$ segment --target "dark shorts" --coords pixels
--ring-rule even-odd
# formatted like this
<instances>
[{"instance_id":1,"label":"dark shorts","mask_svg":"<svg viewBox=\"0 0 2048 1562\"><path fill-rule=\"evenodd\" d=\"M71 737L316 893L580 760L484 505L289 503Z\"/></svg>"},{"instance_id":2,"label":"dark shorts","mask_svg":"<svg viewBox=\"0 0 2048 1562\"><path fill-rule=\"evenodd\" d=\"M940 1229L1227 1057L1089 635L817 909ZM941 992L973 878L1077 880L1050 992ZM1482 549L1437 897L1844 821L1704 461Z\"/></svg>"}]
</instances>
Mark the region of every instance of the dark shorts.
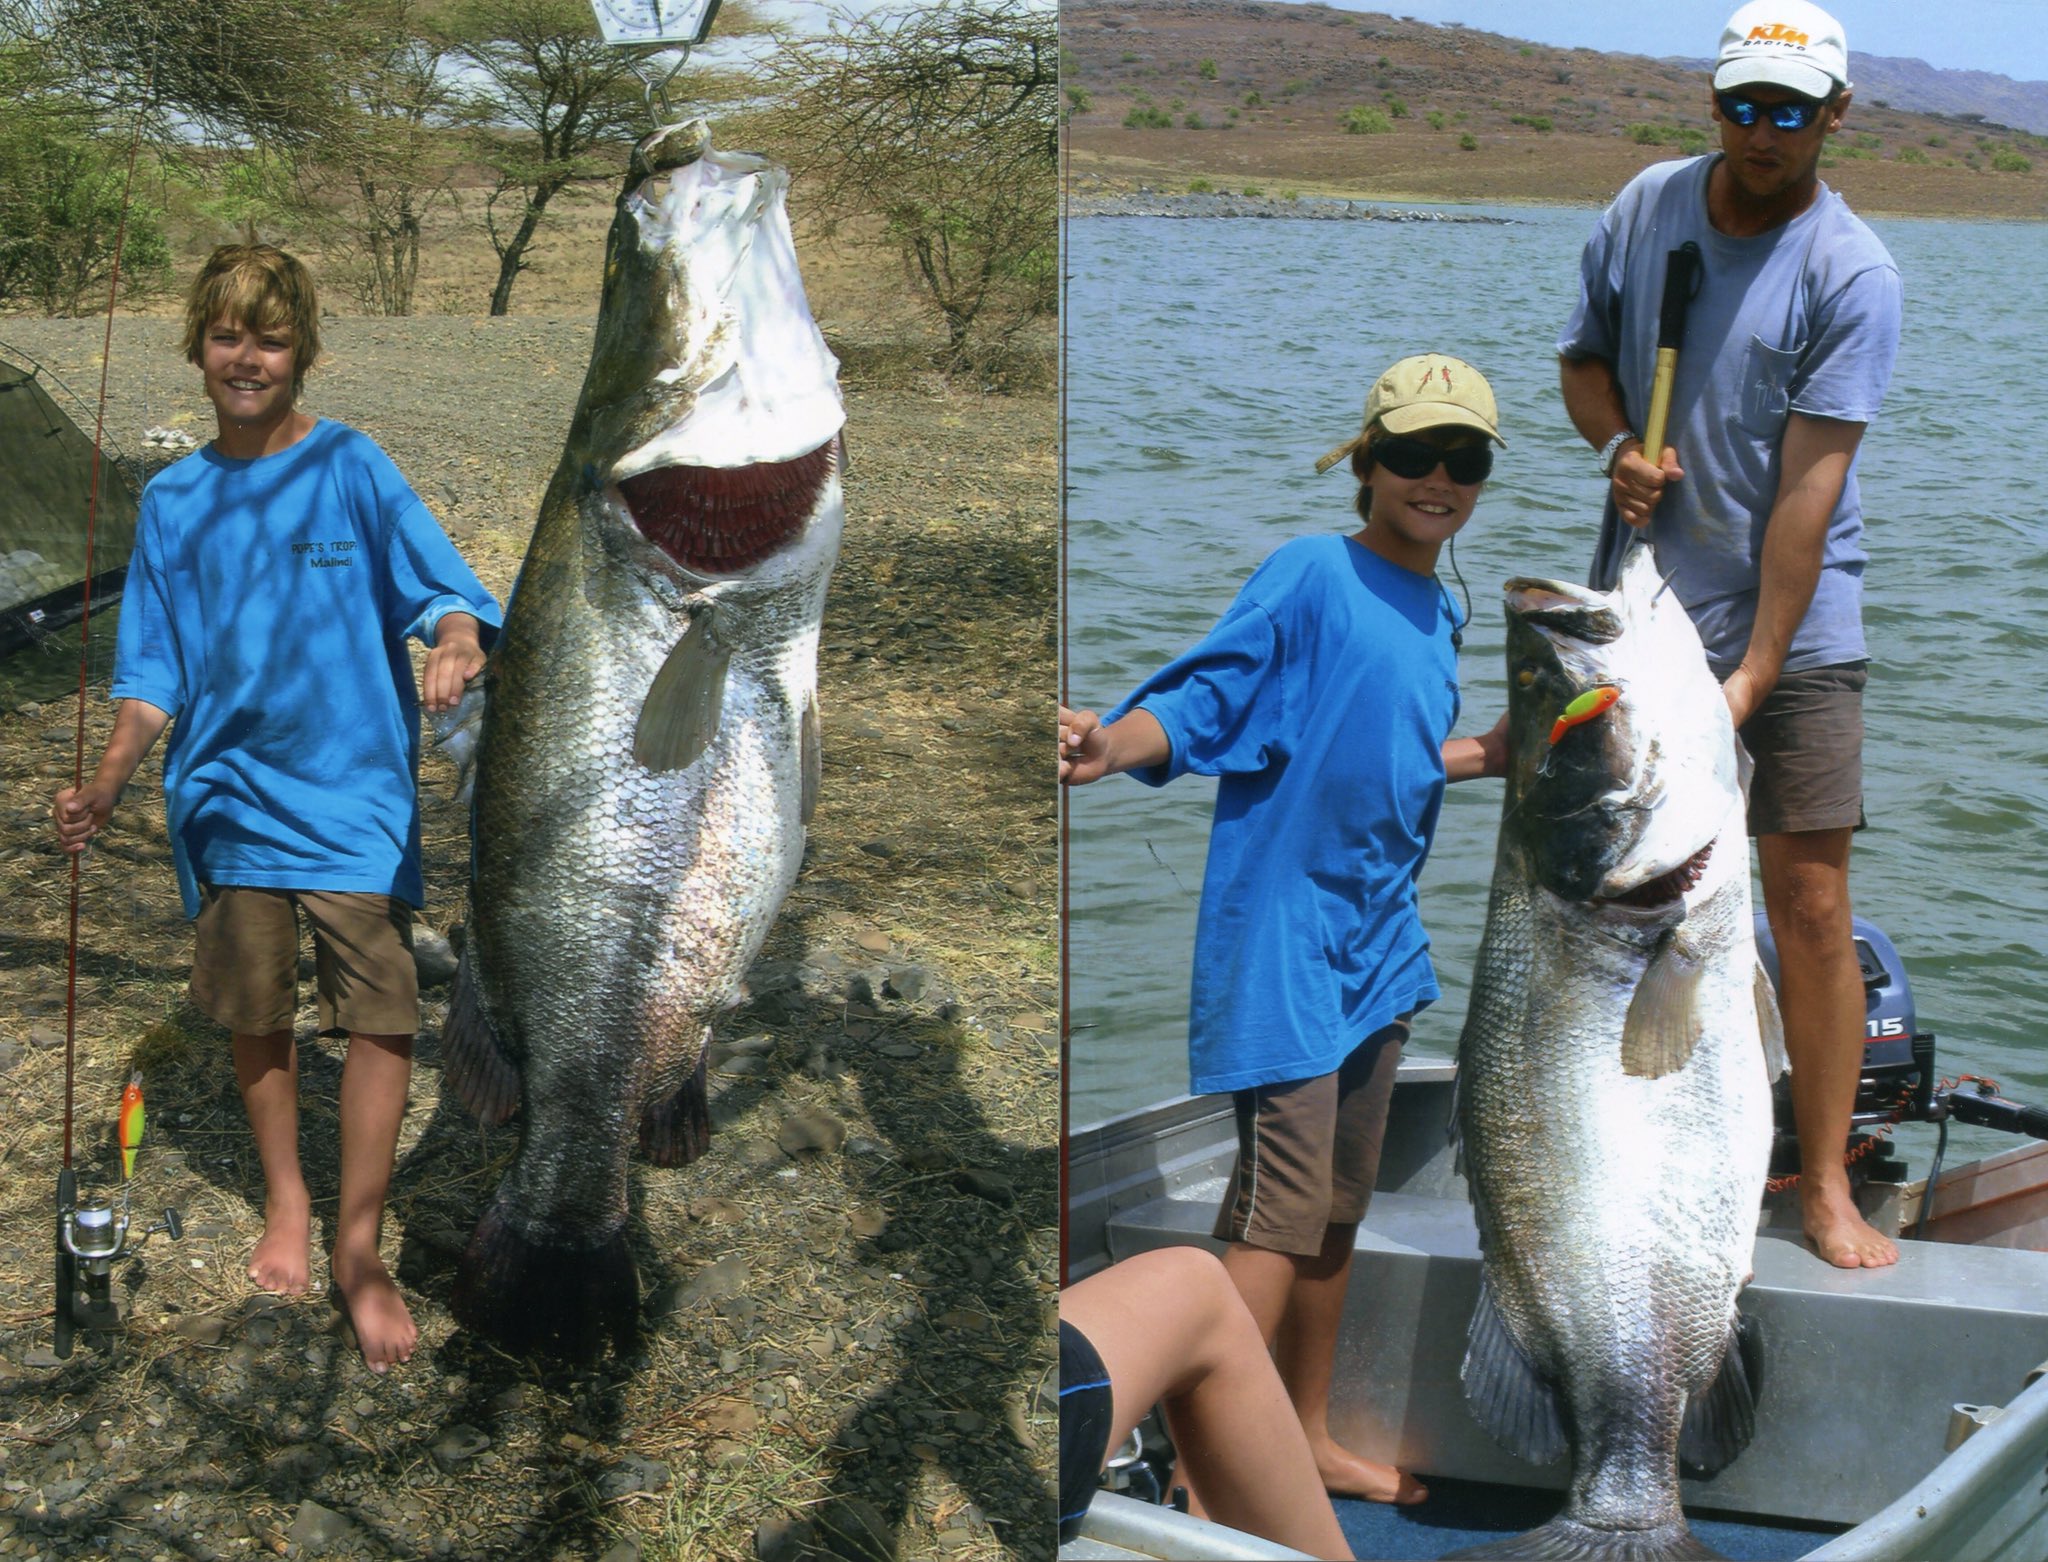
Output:
<instances>
[{"instance_id":1,"label":"dark shorts","mask_svg":"<svg viewBox=\"0 0 2048 1562\"><path fill-rule=\"evenodd\" d=\"M418 1027L417 973L411 950L411 906L394 897L365 893L302 891L204 885L197 924L190 999L203 1013L236 1033L260 1035L293 1028L300 938L293 909L304 916L313 936L320 1028L369 1035L412 1035Z\"/></svg>"},{"instance_id":2,"label":"dark shorts","mask_svg":"<svg viewBox=\"0 0 2048 1562\"><path fill-rule=\"evenodd\" d=\"M1401 1050L1410 1030L1405 1016L1369 1036L1331 1074L1233 1092L1240 1150L1213 1233L1218 1239L1311 1258L1321 1252L1328 1225L1355 1224L1363 1218L1377 1175L1389 1105Z\"/></svg>"},{"instance_id":3,"label":"dark shorts","mask_svg":"<svg viewBox=\"0 0 2048 1562\"><path fill-rule=\"evenodd\" d=\"M1773 689L1741 729L1740 736L1755 764L1748 802L1748 828L1751 835L1863 828L1861 753L1863 734L1862 697L1867 678L1867 663L1855 662L1782 673Z\"/></svg>"},{"instance_id":4,"label":"dark shorts","mask_svg":"<svg viewBox=\"0 0 2048 1562\"><path fill-rule=\"evenodd\" d=\"M1108 1441L1113 1419L1113 1400L1108 1375L1097 1352L1081 1331L1063 1320L1059 1326L1060 1356L1059 1492L1060 1542L1074 1539L1090 1504L1109 1450Z\"/></svg>"}]
</instances>

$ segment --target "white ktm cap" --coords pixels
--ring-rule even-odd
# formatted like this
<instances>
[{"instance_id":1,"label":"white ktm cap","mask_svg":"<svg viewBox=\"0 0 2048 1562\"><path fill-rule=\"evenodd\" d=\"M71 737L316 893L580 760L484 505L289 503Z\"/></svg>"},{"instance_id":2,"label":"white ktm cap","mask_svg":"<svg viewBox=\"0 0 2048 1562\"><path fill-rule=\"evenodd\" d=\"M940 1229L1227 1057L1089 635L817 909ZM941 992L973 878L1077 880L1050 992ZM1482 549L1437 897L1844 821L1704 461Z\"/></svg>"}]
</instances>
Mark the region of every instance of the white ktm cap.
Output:
<instances>
[{"instance_id":1,"label":"white ktm cap","mask_svg":"<svg viewBox=\"0 0 2048 1562\"><path fill-rule=\"evenodd\" d=\"M1849 86L1846 38L1840 22L1807 0L1753 0L1735 12L1724 28L1712 85L1717 92L1753 85L1777 86L1819 100Z\"/></svg>"}]
</instances>

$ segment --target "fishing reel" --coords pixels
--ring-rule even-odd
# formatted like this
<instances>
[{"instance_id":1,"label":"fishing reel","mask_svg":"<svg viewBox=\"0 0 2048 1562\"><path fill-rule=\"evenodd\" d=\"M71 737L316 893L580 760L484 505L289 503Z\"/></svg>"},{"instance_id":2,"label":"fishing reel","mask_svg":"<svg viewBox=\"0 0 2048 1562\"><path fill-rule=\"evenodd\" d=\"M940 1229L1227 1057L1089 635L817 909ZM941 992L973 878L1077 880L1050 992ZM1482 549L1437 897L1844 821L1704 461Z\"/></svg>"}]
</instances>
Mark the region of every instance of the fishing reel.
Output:
<instances>
[{"instance_id":1,"label":"fishing reel","mask_svg":"<svg viewBox=\"0 0 2048 1562\"><path fill-rule=\"evenodd\" d=\"M74 1170L66 1166L59 1175L56 1266L55 1355L65 1359L71 1354L76 1328L111 1330L119 1321L111 1290L114 1265L136 1255L151 1236L161 1233L176 1241L182 1238L182 1217L177 1209L166 1206L158 1223L136 1232L133 1226L129 1194L124 1186L117 1205L112 1199L79 1198Z\"/></svg>"}]
</instances>

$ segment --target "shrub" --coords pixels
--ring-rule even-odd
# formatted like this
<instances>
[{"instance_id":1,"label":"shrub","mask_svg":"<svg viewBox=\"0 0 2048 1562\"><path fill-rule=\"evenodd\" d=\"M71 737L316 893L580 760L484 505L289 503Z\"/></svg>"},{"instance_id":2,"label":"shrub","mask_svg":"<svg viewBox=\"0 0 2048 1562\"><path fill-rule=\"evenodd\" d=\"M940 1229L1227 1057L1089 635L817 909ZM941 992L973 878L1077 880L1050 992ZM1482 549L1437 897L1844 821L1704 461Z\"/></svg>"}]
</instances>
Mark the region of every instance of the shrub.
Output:
<instances>
[{"instance_id":1,"label":"shrub","mask_svg":"<svg viewBox=\"0 0 2048 1562\"><path fill-rule=\"evenodd\" d=\"M1535 51L1530 45L1522 45L1518 47L1517 52L1521 57L1530 58L1534 56Z\"/></svg>"},{"instance_id":2,"label":"shrub","mask_svg":"<svg viewBox=\"0 0 2048 1562\"><path fill-rule=\"evenodd\" d=\"M1377 69L1384 70L1390 68L1390 61L1387 56L1382 55L1377 58Z\"/></svg>"},{"instance_id":3,"label":"shrub","mask_svg":"<svg viewBox=\"0 0 2048 1562\"><path fill-rule=\"evenodd\" d=\"M1862 132L1855 137L1855 144L1859 147L1872 151L1881 150L1883 142L1880 136Z\"/></svg>"},{"instance_id":4,"label":"shrub","mask_svg":"<svg viewBox=\"0 0 2048 1562\"><path fill-rule=\"evenodd\" d=\"M1263 193L1262 188L1253 184L1245 184L1242 189L1242 194L1247 197L1260 197Z\"/></svg>"},{"instance_id":5,"label":"shrub","mask_svg":"<svg viewBox=\"0 0 2048 1562\"><path fill-rule=\"evenodd\" d=\"M1445 128L1445 115L1440 111L1430 111L1426 116L1427 122L1432 130L1440 131Z\"/></svg>"},{"instance_id":6,"label":"shrub","mask_svg":"<svg viewBox=\"0 0 2048 1562\"><path fill-rule=\"evenodd\" d=\"M1458 144L1461 150L1476 151L1478 143L1471 133L1467 132L1461 135Z\"/></svg>"},{"instance_id":7,"label":"shrub","mask_svg":"<svg viewBox=\"0 0 2048 1562\"><path fill-rule=\"evenodd\" d=\"M1215 59L1205 57L1199 61L1197 69L1199 76L1205 80L1216 80L1218 76L1218 66Z\"/></svg>"},{"instance_id":8,"label":"shrub","mask_svg":"<svg viewBox=\"0 0 2048 1562\"><path fill-rule=\"evenodd\" d=\"M1280 199L1288 201L1295 201L1300 199L1300 193L1297 189L1285 188L1279 192Z\"/></svg>"},{"instance_id":9,"label":"shrub","mask_svg":"<svg viewBox=\"0 0 2048 1562\"><path fill-rule=\"evenodd\" d=\"M1283 97L1293 97L1307 90L1310 84L1306 79L1294 78L1285 83L1282 89Z\"/></svg>"},{"instance_id":10,"label":"shrub","mask_svg":"<svg viewBox=\"0 0 2048 1562\"><path fill-rule=\"evenodd\" d=\"M1390 132L1393 126L1387 116L1379 110L1364 106L1354 106L1341 117L1340 124L1345 132L1351 134L1369 134Z\"/></svg>"},{"instance_id":11,"label":"shrub","mask_svg":"<svg viewBox=\"0 0 2048 1562\"><path fill-rule=\"evenodd\" d=\"M1546 115L1516 115L1511 117L1511 123L1525 125L1541 133L1549 133L1554 127L1552 119Z\"/></svg>"},{"instance_id":12,"label":"shrub","mask_svg":"<svg viewBox=\"0 0 2048 1562\"><path fill-rule=\"evenodd\" d=\"M1190 194L1199 194L1212 193L1214 188L1211 182L1204 178L1197 177L1189 182L1188 189Z\"/></svg>"},{"instance_id":13,"label":"shrub","mask_svg":"<svg viewBox=\"0 0 2048 1562\"><path fill-rule=\"evenodd\" d=\"M1171 128L1172 120L1170 115L1154 106L1141 104L1133 107L1123 122L1125 128L1140 129L1160 129Z\"/></svg>"},{"instance_id":14,"label":"shrub","mask_svg":"<svg viewBox=\"0 0 2048 1562\"><path fill-rule=\"evenodd\" d=\"M1138 53L1131 51L1125 51L1120 56L1121 62L1127 64L1136 62L1139 58Z\"/></svg>"},{"instance_id":15,"label":"shrub","mask_svg":"<svg viewBox=\"0 0 2048 1562\"><path fill-rule=\"evenodd\" d=\"M1408 117L1410 111L1404 100L1399 97L1390 94L1385 98L1386 107L1390 116L1395 119Z\"/></svg>"},{"instance_id":16,"label":"shrub","mask_svg":"<svg viewBox=\"0 0 2048 1562\"><path fill-rule=\"evenodd\" d=\"M1922 149L1916 146L1908 145L1897 154L1895 161L1903 164L1922 165L1929 165L1932 161Z\"/></svg>"},{"instance_id":17,"label":"shrub","mask_svg":"<svg viewBox=\"0 0 2048 1562\"><path fill-rule=\"evenodd\" d=\"M1944 148L1947 144L1947 138L1939 134L1930 134L1926 139L1925 145L1935 148Z\"/></svg>"},{"instance_id":18,"label":"shrub","mask_svg":"<svg viewBox=\"0 0 2048 1562\"><path fill-rule=\"evenodd\" d=\"M1990 166L1996 171L2005 172L2026 173L2031 171L2032 164L2030 160L2019 152L2009 149L2001 149L1993 153Z\"/></svg>"},{"instance_id":19,"label":"shrub","mask_svg":"<svg viewBox=\"0 0 2048 1562\"><path fill-rule=\"evenodd\" d=\"M1204 122L1199 112L1191 111L1185 115L1182 122L1185 129L1200 130L1204 128Z\"/></svg>"},{"instance_id":20,"label":"shrub","mask_svg":"<svg viewBox=\"0 0 2048 1562\"><path fill-rule=\"evenodd\" d=\"M1675 145L1688 155L1695 155L1706 150L1708 143L1707 134L1695 128L1664 124L1635 123L1628 126L1628 135L1633 142L1643 145Z\"/></svg>"},{"instance_id":21,"label":"shrub","mask_svg":"<svg viewBox=\"0 0 2048 1562\"><path fill-rule=\"evenodd\" d=\"M1091 107L1092 99L1086 90L1078 86L1070 85L1064 90L1070 106L1076 112L1085 112Z\"/></svg>"},{"instance_id":22,"label":"shrub","mask_svg":"<svg viewBox=\"0 0 2048 1562\"><path fill-rule=\"evenodd\" d=\"M1254 108L1263 106L1263 97L1257 90L1251 90L1244 94L1242 101L1245 107Z\"/></svg>"}]
</instances>

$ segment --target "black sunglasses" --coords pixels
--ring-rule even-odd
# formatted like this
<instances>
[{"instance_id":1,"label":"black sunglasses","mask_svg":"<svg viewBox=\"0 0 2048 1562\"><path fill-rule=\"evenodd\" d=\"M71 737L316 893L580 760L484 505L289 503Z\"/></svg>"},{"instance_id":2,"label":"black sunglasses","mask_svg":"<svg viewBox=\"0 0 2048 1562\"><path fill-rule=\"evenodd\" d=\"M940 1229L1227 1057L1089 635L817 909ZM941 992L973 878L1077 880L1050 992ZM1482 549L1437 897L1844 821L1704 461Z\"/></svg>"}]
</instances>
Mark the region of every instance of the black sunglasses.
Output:
<instances>
[{"instance_id":1,"label":"black sunglasses","mask_svg":"<svg viewBox=\"0 0 2048 1562\"><path fill-rule=\"evenodd\" d=\"M1426 477L1441 463L1453 483L1467 487L1485 481L1493 467L1493 452L1487 444L1469 445L1447 450L1426 440L1395 436L1384 436L1372 442L1370 449L1372 460L1400 478L1410 480Z\"/></svg>"},{"instance_id":2,"label":"black sunglasses","mask_svg":"<svg viewBox=\"0 0 2048 1562\"><path fill-rule=\"evenodd\" d=\"M1716 94L1716 101L1723 115L1739 127L1748 128L1755 124L1760 114L1767 117L1773 127L1781 131L1794 132L1808 128L1832 100L1797 99L1779 104L1765 105L1733 93Z\"/></svg>"}]
</instances>

